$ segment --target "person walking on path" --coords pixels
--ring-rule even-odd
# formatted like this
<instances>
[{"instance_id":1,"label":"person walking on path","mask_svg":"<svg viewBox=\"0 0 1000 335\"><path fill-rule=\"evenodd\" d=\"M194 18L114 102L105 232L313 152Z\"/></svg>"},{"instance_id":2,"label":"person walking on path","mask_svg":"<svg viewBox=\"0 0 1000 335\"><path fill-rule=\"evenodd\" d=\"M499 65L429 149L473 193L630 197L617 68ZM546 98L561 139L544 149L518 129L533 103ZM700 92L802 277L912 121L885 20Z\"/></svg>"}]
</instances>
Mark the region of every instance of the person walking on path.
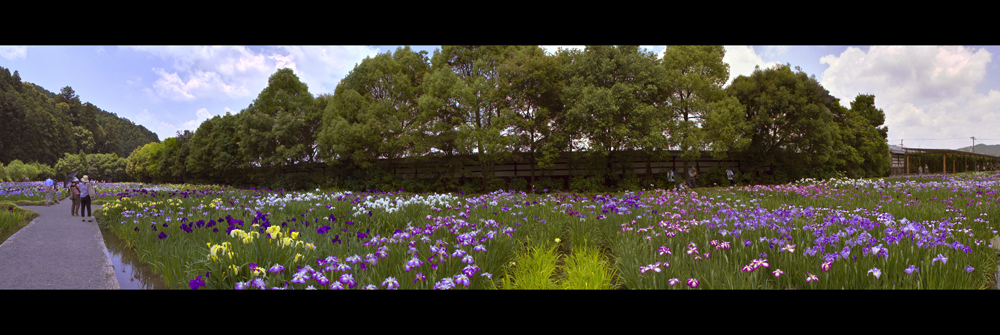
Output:
<instances>
[{"instance_id":1,"label":"person walking on path","mask_svg":"<svg viewBox=\"0 0 1000 335\"><path fill-rule=\"evenodd\" d=\"M48 207L53 201L54 197L54 204L59 204L59 200L55 193L55 184L51 177L50 173L44 183L45 187L46 197L45 205Z\"/></svg>"},{"instance_id":2,"label":"person walking on path","mask_svg":"<svg viewBox=\"0 0 1000 335\"><path fill-rule=\"evenodd\" d=\"M81 205L81 198L80 194L81 192L79 184L79 179L74 178L70 187L72 204L71 211L71 216L79 216L80 209Z\"/></svg>"},{"instance_id":3,"label":"person walking on path","mask_svg":"<svg viewBox=\"0 0 1000 335\"><path fill-rule=\"evenodd\" d=\"M80 182L83 182L79 185L80 189L81 202L80 215L82 219L81 222L85 221L92 222L91 203L92 200L91 195L95 191L93 185L90 181L87 175L84 175ZM83 219L84 210L86 210L87 218Z\"/></svg>"},{"instance_id":4,"label":"person walking on path","mask_svg":"<svg viewBox=\"0 0 1000 335\"><path fill-rule=\"evenodd\" d=\"M692 169L688 175L687 182L688 186L690 189L694 189L698 187L696 183L695 182L695 178L697 174L697 172L696 171Z\"/></svg>"},{"instance_id":5,"label":"person walking on path","mask_svg":"<svg viewBox=\"0 0 1000 335\"><path fill-rule=\"evenodd\" d=\"M726 170L727 177L730 183L730 186L735 186L734 176L734 172L732 171L732 167L729 167L731 168Z\"/></svg>"}]
</instances>

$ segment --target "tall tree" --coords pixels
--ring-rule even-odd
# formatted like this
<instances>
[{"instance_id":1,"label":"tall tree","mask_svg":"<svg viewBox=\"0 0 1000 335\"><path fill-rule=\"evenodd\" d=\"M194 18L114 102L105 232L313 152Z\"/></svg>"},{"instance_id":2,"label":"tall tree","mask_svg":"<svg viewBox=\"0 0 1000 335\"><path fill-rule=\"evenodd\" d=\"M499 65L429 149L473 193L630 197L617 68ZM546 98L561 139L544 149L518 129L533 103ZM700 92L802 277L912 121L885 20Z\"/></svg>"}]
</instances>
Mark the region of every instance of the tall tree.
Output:
<instances>
[{"instance_id":1,"label":"tall tree","mask_svg":"<svg viewBox=\"0 0 1000 335\"><path fill-rule=\"evenodd\" d=\"M835 154L835 141L839 131L830 108L836 100L816 80L801 72L793 73L788 65L781 65L763 70L757 68L750 77L743 76L737 77L727 89L730 95L736 97L745 108L748 129L744 136L752 140L745 154L753 159L748 161L748 172L761 172L771 165L775 170L771 177L760 176L764 182L786 182L805 177L829 177L834 173L834 167L826 162Z\"/></svg>"},{"instance_id":2,"label":"tall tree","mask_svg":"<svg viewBox=\"0 0 1000 335\"><path fill-rule=\"evenodd\" d=\"M283 68L270 76L267 86L247 109L242 112L240 119L242 123L239 129L240 151L253 162L261 166L277 166L294 164L300 162L315 162L315 129L320 123L320 112L314 109L312 94L308 92L308 86L301 82L291 69Z\"/></svg>"},{"instance_id":3,"label":"tall tree","mask_svg":"<svg viewBox=\"0 0 1000 335\"><path fill-rule=\"evenodd\" d=\"M548 56L539 46L527 46L520 49L501 65L501 84L508 100L507 104L512 110L512 132L516 139L515 153L526 152L531 166L531 185L535 184L536 166L545 169L551 168L558 156L569 147L566 134L561 133L565 122L565 109L560 96L563 86L562 65L557 56Z\"/></svg>"},{"instance_id":4,"label":"tall tree","mask_svg":"<svg viewBox=\"0 0 1000 335\"><path fill-rule=\"evenodd\" d=\"M662 133L669 115L663 103L666 97L668 85L664 68L658 65L655 54L635 46L587 46L584 51L570 51L571 63L567 68L570 79L564 91L563 100L567 107L568 124L580 133L578 139L587 141L591 153L600 154L613 160L622 153L648 147L665 146L665 139ZM631 157L621 157L623 173L631 167Z\"/></svg>"},{"instance_id":5,"label":"tall tree","mask_svg":"<svg viewBox=\"0 0 1000 335\"><path fill-rule=\"evenodd\" d=\"M216 116L202 123L191 140L191 149L186 161L187 171L199 180L217 183L233 184L245 176L238 171L247 167L247 160L240 152L238 133L237 128L239 124L238 115L227 114L223 116Z\"/></svg>"},{"instance_id":6,"label":"tall tree","mask_svg":"<svg viewBox=\"0 0 1000 335\"><path fill-rule=\"evenodd\" d=\"M364 60L344 78L327 105L322 129L318 137L321 148L327 158L339 157L353 162L366 170L380 158L387 158L391 167L407 154L413 154L415 143L420 140L425 123L421 120L417 101L422 93L420 84L429 68L426 52L416 52L407 47L397 49L394 54L384 53Z\"/></svg>"},{"instance_id":7,"label":"tall tree","mask_svg":"<svg viewBox=\"0 0 1000 335\"><path fill-rule=\"evenodd\" d=\"M684 171L688 170L688 161L702 157L702 150L711 149L716 158L722 158L731 150L740 150L748 144L749 139L731 136L742 132L740 118L743 111L737 99L728 96L723 87L729 76L729 65L724 62L725 50L720 44L710 46L667 46L660 64L666 69L670 92L666 103L672 114L672 121L669 125L668 133L672 146L679 148L684 162Z\"/></svg>"},{"instance_id":8,"label":"tall tree","mask_svg":"<svg viewBox=\"0 0 1000 335\"><path fill-rule=\"evenodd\" d=\"M875 95L867 94L858 95L851 103L850 111L853 117L849 121L845 120L848 125L841 128L849 135L851 140L845 144L855 149L864 160L859 166L858 177L884 177L889 175L891 169L889 160L890 156L887 141L888 128L884 126L885 118L884 112L875 106Z\"/></svg>"},{"instance_id":9,"label":"tall tree","mask_svg":"<svg viewBox=\"0 0 1000 335\"><path fill-rule=\"evenodd\" d=\"M434 118L446 119L439 131L454 131L454 141L443 146L453 145L461 154L475 154L481 169L484 187L493 176L493 166L499 162L509 159L514 139L504 133L511 125L511 113L509 107L503 105L505 93L500 90L500 78L498 70L502 63L514 53L517 47L495 46L444 46L440 51L436 50L431 62L433 66L424 79L424 95L419 99L422 109L436 114Z\"/></svg>"}]
</instances>

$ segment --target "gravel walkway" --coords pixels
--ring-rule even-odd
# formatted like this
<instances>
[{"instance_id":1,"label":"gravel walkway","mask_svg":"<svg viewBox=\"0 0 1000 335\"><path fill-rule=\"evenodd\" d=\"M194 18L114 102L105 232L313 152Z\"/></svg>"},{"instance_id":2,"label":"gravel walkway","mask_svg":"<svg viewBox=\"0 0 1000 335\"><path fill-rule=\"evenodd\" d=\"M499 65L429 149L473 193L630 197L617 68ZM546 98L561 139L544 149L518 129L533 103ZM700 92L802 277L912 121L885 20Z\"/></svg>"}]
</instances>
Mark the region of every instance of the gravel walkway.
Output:
<instances>
[{"instance_id":1,"label":"gravel walkway","mask_svg":"<svg viewBox=\"0 0 1000 335\"><path fill-rule=\"evenodd\" d=\"M0 289L41 289L86 290L120 289L111 260L109 256L96 220L92 222L81 222L81 218L70 215L71 200L63 199L61 203L48 206L25 206L41 215L12 236L0 246Z\"/></svg>"}]
</instances>

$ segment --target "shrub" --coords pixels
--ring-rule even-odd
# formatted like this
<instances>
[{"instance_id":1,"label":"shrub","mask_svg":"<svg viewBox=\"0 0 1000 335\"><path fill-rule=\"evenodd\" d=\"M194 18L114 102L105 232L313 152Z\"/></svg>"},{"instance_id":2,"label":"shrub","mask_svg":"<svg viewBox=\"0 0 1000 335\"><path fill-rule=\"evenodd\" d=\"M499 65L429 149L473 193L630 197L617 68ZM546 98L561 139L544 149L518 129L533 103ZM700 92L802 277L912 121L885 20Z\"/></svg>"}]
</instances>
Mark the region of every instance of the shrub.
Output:
<instances>
[{"instance_id":1,"label":"shrub","mask_svg":"<svg viewBox=\"0 0 1000 335\"><path fill-rule=\"evenodd\" d=\"M509 186L508 186L510 190L519 191L528 191L528 183L526 179L518 177L519 178L512 178L510 181Z\"/></svg>"},{"instance_id":2,"label":"shrub","mask_svg":"<svg viewBox=\"0 0 1000 335\"><path fill-rule=\"evenodd\" d=\"M482 178L464 178L462 185L457 188L467 194L474 193L478 193L482 191Z\"/></svg>"},{"instance_id":3,"label":"shrub","mask_svg":"<svg viewBox=\"0 0 1000 335\"><path fill-rule=\"evenodd\" d=\"M502 178L490 178L487 183L486 191L490 192L500 190L507 190L507 181Z\"/></svg>"},{"instance_id":4,"label":"shrub","mask_svg":"<svg viewBox=\"0 0 1000 335\"><path fill-rule=\"evenodd\" d=\"M535 189L539 192L546 190L552 192L563 189L565 185L565 181L563 179L546 177L542 177L537 180L533 189Z\"/></svg>"},{"instance_id":5,"label":"shrub","mask_svg":"<svg viewBox=\"0 0 1000 335\"><path fill-rule=\"evenodd\" d=\"M725 168L718 166L712 166L707 172L699 173L696 178L696 182L699 187L728 186L729 184L728 180L725 173Z\"/></svg>"},{"instance_id":6,"label":"shrub","mask_svg":"<svg viewBox=\"0 0 1000 335\"><path fill-rule=\"evenodd\" d=\"M624 177L618 182L618 189L625 191L637 191L643 188L642 181L636 174L630 171L631 172L626 173Z\"/></svg>"},{"instance_id":7,"label":"shrub","mask_svg":"<svg viewBox=\"0 0 1000 335\"><path fill-rule=\"evenodd\" d=\"M588 192L592 193L599 192L604 192L604 176L592 176L588 177L584 176L577 176L572 178L570 182L570 189L575 192Z\"/></svg>"}]
</instances>

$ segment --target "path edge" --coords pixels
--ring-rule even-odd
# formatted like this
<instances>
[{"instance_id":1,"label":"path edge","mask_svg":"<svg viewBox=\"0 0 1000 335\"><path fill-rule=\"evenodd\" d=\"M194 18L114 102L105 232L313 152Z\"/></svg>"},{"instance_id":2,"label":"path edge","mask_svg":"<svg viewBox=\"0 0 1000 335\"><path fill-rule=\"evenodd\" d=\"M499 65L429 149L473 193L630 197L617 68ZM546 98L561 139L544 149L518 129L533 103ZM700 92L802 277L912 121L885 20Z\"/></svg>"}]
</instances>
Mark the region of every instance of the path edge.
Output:
<instances>
[{"instance_id":1,"label":"path edge","mask_svg":"<svg viewBox=\"0 0 1000 335\"><path fill-rule=\"evenodd\" d=\"M32 220L29 224L22 227L16 232L9 237L8 237L6 241L3 242L0 246L1 247L8 245L8 242L14 241L17 235L29 227L37 221L41 216L39 214L39 216Z\"/></svg>"},{"instance_id":2,"label":"path edge","mask_svg":"<svg viewBox=\"0 0 1000 335\"><path fill-rule=\"evenodd\" d=\"M120 284L118 281L115 269L108 250L100 228L100 222L94 222L98 225L95 236L96 242L100 245L104 259L104 266L107 283L107 289L112 290L121 290Z\"/></svg>"}]
</instances>

